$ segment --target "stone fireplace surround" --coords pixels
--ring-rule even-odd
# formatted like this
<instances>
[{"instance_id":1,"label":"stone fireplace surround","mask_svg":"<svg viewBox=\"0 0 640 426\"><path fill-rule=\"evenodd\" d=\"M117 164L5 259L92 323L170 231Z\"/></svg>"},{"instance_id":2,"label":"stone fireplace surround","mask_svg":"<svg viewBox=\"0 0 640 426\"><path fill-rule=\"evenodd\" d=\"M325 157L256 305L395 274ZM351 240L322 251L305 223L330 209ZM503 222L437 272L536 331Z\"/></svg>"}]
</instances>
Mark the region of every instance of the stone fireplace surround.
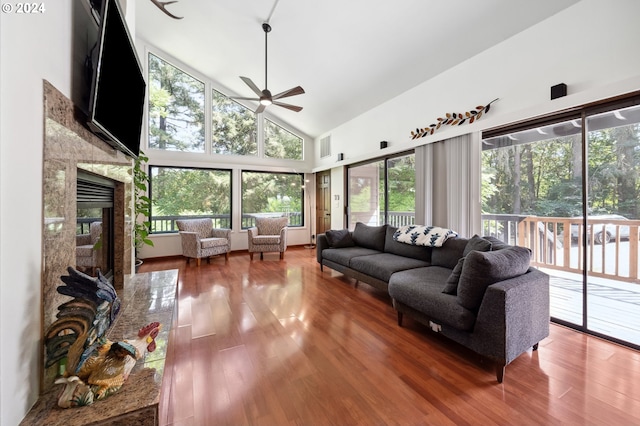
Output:
<instances>
[{"instance_id":1,"label":"stone fireplace surround","mask_svg":"<svg viewBox=\"0 0 640 426\"><path fill-rule=\"evenodd\" d=\"M132 188L131 182L132 160L93 134L76 118L80 115L73 103L48 82L44 80L44 114L45 124L43 164L43 242L42 306L43 330L47 329L56 318L59 305L69 299L55 290L61 283L60 277L67 274L67 266L75 266L76 208L77 170L81 169L113 180L115 184L114 199L114 260L113 277L116 290L123 288L124 274L131 274L132 262L131 218L130 211ZM50 388L57 373L55 367L43 370L41 390Z\"/></svg>"}]
</instances>

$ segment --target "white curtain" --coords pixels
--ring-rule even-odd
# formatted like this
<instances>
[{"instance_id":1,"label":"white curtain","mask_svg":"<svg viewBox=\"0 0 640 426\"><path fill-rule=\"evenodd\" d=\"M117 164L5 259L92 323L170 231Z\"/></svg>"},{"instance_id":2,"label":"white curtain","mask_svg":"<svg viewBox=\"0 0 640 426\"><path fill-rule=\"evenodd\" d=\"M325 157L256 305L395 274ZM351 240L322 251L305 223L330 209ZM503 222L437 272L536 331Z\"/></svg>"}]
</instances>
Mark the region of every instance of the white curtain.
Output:
<instances>
[{"instance_id":1,"label":"white curtain","mask_svg":"<svg viewBox=\"0 0 640 426\"><path fill-rule=\"evenodd\" d=\"M432 224L432 211L431 206L433 203L433 165L433 143L416 147L415 152L416 191L415 196L415 224Z\"/></svg>"},{"instance_id":2,"label":"white curtain","mask_svg":"<svg viewBox=\"0 0 640 426\"><path fill-rule=\"evenodd\" d=\"M481 233L480 166L481 143L479 133L472 133L416 148L416 223L445 227L455 230L460 236L467 237Z\"/></svg>"}]
</instances>

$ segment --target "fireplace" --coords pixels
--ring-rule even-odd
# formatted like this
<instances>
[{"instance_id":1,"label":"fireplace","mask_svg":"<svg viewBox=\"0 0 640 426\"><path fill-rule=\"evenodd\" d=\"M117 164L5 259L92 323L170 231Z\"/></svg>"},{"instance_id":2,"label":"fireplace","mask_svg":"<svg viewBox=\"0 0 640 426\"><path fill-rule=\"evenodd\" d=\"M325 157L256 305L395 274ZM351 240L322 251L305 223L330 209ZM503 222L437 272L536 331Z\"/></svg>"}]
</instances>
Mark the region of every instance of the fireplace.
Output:
<instances>
[{"instance_id":1,"label":"fireplace","mask_svg":"<svg viewBox=\"0 0 640 426\"><path fill-rule=\"evenodd\" d=\"M124 275L132 272L131 206L132 194L131 176L132 170L132 160L97 137L86 128L82 116L78 114L71 101L45 81L44 86L45 123L43 161L43 240L42 306L43 330L47 329L56 318L59 305L69 299L56 291L61 282L60 277L67 274L67 267L77 267L77 248L78 234L84 233L83 226L100 221L102 225L99 267L105 273L109 272L117 291L121 291L124 283ZM87 181L98 184L100 191L110 193L111 200L105 200L103 196L86 197ZM56 374L53 367L43 370L41 391L45 391L51 386Z\"/></svg>"}]
</instances>

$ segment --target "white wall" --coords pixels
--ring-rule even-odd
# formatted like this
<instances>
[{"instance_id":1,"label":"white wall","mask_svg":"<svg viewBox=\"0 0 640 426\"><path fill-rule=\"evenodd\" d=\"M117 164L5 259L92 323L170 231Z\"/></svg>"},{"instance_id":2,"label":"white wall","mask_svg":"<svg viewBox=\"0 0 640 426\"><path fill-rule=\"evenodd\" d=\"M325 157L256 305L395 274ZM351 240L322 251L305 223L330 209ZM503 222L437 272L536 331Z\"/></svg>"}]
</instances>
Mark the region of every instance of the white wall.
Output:
<instances>
[{"instance_id":1,"label":"white wall","mask_svg":"<svg viewBox=\"0 0 640 426\"><path fill-rule=\"evenodd\" d=\"M1 126L0 131L0 330L0 409L2 425L17 425L36 400L39 390L39 354L42 349L40 338L41 287L42 191L43 104L43 79L47 79L65 95L71 95L72 0L58 0L54 2L45 2L46 11L41 14L22 15L2 13L0 17L0 91L2 95L0 101Z\"/></svg>"},{"instance_id":2,"label":"white wall","mask_svg":"<svg viewBox=\"0 0 640 426\"><path fill-rule=\"evenodd\" d=\"M640 39L640 26L637 22L640 12L640 0L584 0L549 19L462 63L450 70L381 105L317 138L315 147L316 171L336 167L336 154L343 151L345 158L341 166L386 154L413 148L418 145L445 139L465 133L475 132L629 92L640 90L640 57L637 53L637 44ZM410 132L417 127L426 127L447 112L465 112L494 99L500 98L485 117L473 124L443 129L430 136L412 142ZM332 157L320 160L319 139L331 134ZM568 96L550 101L550 87L563 81L568 87ZM333 180L331 192L344 198L343 189ZM381 152L378 144L382 140L390 141L390 147ZM425 41L425 52L438 48Z\"/></svg>"}]
</instances>

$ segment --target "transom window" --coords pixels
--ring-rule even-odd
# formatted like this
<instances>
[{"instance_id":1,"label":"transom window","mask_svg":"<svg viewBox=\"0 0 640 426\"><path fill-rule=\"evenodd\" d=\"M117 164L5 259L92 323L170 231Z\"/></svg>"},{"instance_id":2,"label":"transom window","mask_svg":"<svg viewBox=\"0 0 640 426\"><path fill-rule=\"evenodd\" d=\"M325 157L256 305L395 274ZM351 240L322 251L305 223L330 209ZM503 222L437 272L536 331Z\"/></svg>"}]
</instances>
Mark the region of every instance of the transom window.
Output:
<instances>
[{"instance_id":1,"label":"transom window","mask_svg":"<svg viewBox=\"0 0 640 426\"><path fill-rule=\"evenodd\" d=\"M298 160L303 160L303 139L289 131L267 119L265 122L264 141L265 147L265 157Z\"/></svg>"},{"instance_id":2,"label":"transom window","mask_svg":"<svg viewBox=\"0 0 640 426\"><path fill-rule=\"evenodd\" d=\"M232 99L216 89L212 89L210 98L205 96L206 85L212 86L195 77L153 54L148 54L148 84L149 88L148 101L148 148L160 150L219 155L234 155L303 161L304 157L304 139L284 127L266 119L263 113L257 114L248 107ZM205 142L205 133L210 135L210 147ZM210 116L206 118L205 111L210 110Z\"/></svg>"},{"instance_id":3,"label":"transom window","mask_svg":"<svg viewBox=\"0 0 640 426\"><path fill-rule=\"evenodd\" d=\"M193 152L204 152L205 148L204 142L205 138L204 112L205 84L153 54L149 54L149 99L148 103L149 111L149 148L163 150Z\"/></svg>"}]
</instances>

